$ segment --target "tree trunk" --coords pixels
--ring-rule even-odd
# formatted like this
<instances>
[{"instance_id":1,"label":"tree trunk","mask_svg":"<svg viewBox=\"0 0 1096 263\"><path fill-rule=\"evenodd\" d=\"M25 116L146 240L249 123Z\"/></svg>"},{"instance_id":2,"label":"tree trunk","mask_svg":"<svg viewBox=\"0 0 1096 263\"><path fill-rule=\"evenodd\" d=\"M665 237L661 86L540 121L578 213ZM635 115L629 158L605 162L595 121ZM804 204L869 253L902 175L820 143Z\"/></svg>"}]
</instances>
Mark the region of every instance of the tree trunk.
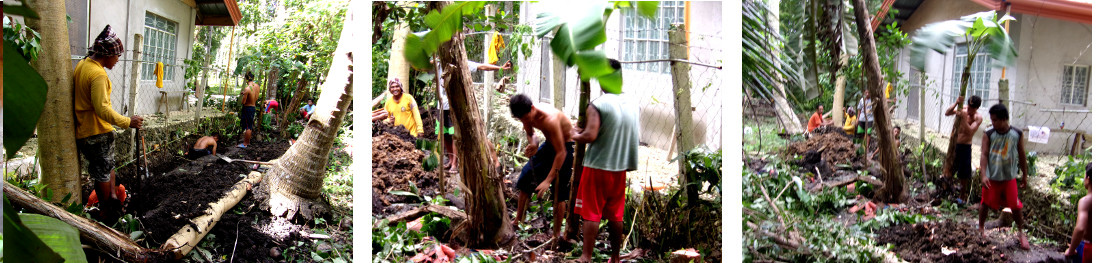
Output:
<instances>
[{"instance_id":1,"label":"tree trunk","mask_svg":"<svg viewBox=\"0 0 1096 263\"><path fill-rule=\"evenodd\" d=\"M875 129L880 138L879 145L882 164L884 171L884 186L877 191L876 198L889 203L903 202L908 195L902 168L899 163L897 156L897 146L894 136L890 131L891 125L887 102L883 97L883 79L876 51L876 47L868 16L868 12L864 0L853 0L855 12L857 28L860 37L864 62L864 70L869 81L867 88L872 90L871 97L875 122Z\"/></svg>"},{"instance_id":2,"label":"tree trunk","mask_svg":"<svg viewBox=\"0 0 1096 263\"><path fill-rule=\"evenodd\" d=\"M392 34L392 44L390 54L398 54L389 57L387 77L390 79L398 77L405 86L410 87L412 82L409 79L410 69L410 65L403 54L406 47L406 37L410 30L406 19L400 20Z\"/></svg>"},{"instance_id":3,"label":"tree trunk","mask_svg":"<svg viewBox=\"0 0 1096 263\"><path fill-rule=\"evenodd\" d=\"M469 247L495 247L511 239L513 233L510 225L503 194L502 176L491 169L487 137L484 130L485 125L480 114L477 114L478 104L473 93L471 77L467 64L467 55L464 45L464 34L458 30L449 41L443 43L439 48L438 55L445 71L452 73L445 85L451 108L451 113L457 133L454 137L456 147L463 150L457 152L461 161L459 172L463 185L468 188L465 195L469 220L465 223L457 226L456 236L464 238ZM429 2L431 9L440 10L452 2Z\"/></svg>"},{"instance_id":4,"label":"tree trunk","mask_svg":"<svg viewBox=\"0 0 1096 263\"><path fill-rule=\"evenodd\" d=\"M5 197L10 200L13 205L25 209L29 212L43 215L58 219L76 228L80 233L81 239L89 241L100 249L112 252L117 256L129 262L159 262L171 259L167 252L160 250L146 249L137 244L126 235L87 218L72 214L37 197L24 190L4 182L3 189ZM43 11L40 15L45 14Z\"/></svg>"},{"instance_id":5,"label":"tree trunk","mask_svg":"<svg viewBox=\"0 0 1096 263\"><path fill-rule=\"evenodd\" d=\"M831 112L831 116L834 124L839 126L844 124L845 100L846 76L841 73L845 65L848 64L849 55L844 53L840 55L840 60L839 65L835 71L830 74L835 77L831 77L831 79L835 85L834 97Z\"/></svg>"},{"instance_id":6,"label":"tree trunk","mask_svg":"<svg viewBox=\"0 0 1096 263\"><path fill-rule=\"evenodd\" d=\"M944 161L944 176L951 175L952 168L956 152L955 152L960 127L961 129L961 120L955 116L952 129L950 133L949 142ZM973 59L977 56L968 56L967 62L961 75L961 79L960 92L958 96L966 97L967 85L969 84L970 70ZM962 109L965 102L958 102L958 108Z\"/></svg>"},{"instance_id":7,"label":"tree trunk","mask_svg":"<svg viewBox=\"0 0 1096 263\"><path fill-rule=\"evenodd\" d=\"M321 94L316 103L317 108L309 120L297 143L293 144L275 163L274 168L265 176L270 179L268 184L262 184L260 191L261 198L265 198L262 208L268 208L273 215L292 219L299 215L309 220L328 211L327 205L321 198L323 180L327 169L328 158L335 138L352 99L353 75L351 64L351 46L354 41L350 34L354 32L353 11L348 11L344 19L344 26Z\"/></svg>"},{"instance_id":8,"label":"tree trunk","mask_svg":"<svg viewBox=\"0 0 1096 263\"><path fill-rule=\"evenodd\" d=\"M281 111L281 116L279 122L279 130L283 138L287 137L286 129L289 123L289 117L292 114L296 114L299 105L304 98L306 89L304 88L308 81L302 75L298 79L298 84L293 93L296 94L291 99L290 103L285 105L286 107L281 107L277 110Z\"/></svg>"},{"instance_id":9,"label":"tree trunk","mask_svg":"<svg viewBox=\"0 0 1096 263\"><path fill-rule=\"evenodd\" d=\"M26 19L27 26L41 33L42 49L38 60L32 63L45 80L48 90L45 105L38 123L38 136L39 149L37 155L40 159L41 171L41 180L53 194L50 201L59 202L67 195L71 195L69 202L81 202L81 193L80 170L75 140L75 122L73 114L74 108L74 95L67 24L64 12L55 12L46 10L65 10L65 0L34 0L27 3L40 15L40 19Z\"/></svg>"}]
</instances>

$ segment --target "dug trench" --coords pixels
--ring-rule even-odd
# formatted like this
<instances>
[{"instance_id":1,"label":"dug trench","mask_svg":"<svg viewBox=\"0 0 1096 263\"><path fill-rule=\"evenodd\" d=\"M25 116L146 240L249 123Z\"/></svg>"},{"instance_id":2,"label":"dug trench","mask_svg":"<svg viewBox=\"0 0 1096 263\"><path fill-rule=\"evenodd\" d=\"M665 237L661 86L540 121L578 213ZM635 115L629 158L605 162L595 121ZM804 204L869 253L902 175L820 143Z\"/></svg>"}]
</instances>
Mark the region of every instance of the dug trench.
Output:
<instances>
[{"instance_id":1,"label":"dug trench","mask_svg":"<svg viewBox=\"0 0 1096 263\"><path fill-rule=\"evenodd\" d=\"M126 213L134 216L144 232L139 243L150 248L158 248L170 237L186 225L194 226L190 219L204 214L210 203L218 200L235 184L253 169L253 165L241 162L227 162L213 155L206 156L193 160L186 159L184 149L196 142L198 135L189 135L171 145L163 145L164 149L147 153L149 177L143 180L138 176L142 173L135 161L116 170L116 179L118 183L126 185L129 196L126 201ZM273 216L268 212L258 208L250 190L245 197L230 211L224 214L208 235L215 236L215 245L202 248L215 255L232 255L235 259L250 262L275 262L283 251L302 238L302 233L312 233L309 224L301 224ZM283 155L290 145L286 140L253 141L248 148L236 148L237 138L224 138L218 142L218 153L235 160L270 161ZM91 193L90 187L85 188L85 196ZM347 240L347 236L337 236L333 238Z\"/></svg>"}]
</instances>

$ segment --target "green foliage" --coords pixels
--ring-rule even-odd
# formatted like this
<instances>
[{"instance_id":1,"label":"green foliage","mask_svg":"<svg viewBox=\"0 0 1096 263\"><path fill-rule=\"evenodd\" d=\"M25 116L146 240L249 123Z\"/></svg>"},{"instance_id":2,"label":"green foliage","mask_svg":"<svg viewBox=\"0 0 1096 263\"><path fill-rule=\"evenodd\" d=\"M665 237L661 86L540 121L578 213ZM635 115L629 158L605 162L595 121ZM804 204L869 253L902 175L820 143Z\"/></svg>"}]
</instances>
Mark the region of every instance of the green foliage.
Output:
<instances>
[{"instance_id":1,"label":"green foliage","mask_svg":"<svg viewBox=\"0 0 1096 263\"><path fill-rule=\"evenodd\" d=\"M50 217L42 215L26 213L22 213L18 216L26 228L32 232L47 246L62 257L65 262L88 262L81 245L80 240L80 234L75 227L71 226L60 220ZM21 243L21 241L15 243Z\"/></svg>"},{"instance_id":2,"label":"green foliage","mask_svg":"<svg viewBox=\"0 0 1096 263\"><path fill-rule=\"evenodd\" d=\"M956 40L964 40L969 43L970 54L975 54L983 51L987 52L994 62L994 66L998 67L1012 64L1018 53L1010 37L1004 30L1003 22L1015 20L1012 16L1006 15L998 19L995 11L987 11L961 17L959 20L950 20L929 24L918 30L913 39L913 45L910 50L910 62L912 66L924 72L928 50L932 50L938 53L945 53L951 50L956 44Z\"/></svg>"},{"instance_id":3,"label":"green foliage","mask_svg":"<svg viewBox=\"0 0 1096 263\"><path fill-rule=\"evenodd\" d=\"M408 61L416 68L425 70L434 69L429 60L442 44L450 40L457 31L462 29L464 25L462 15L470 15L480 12L484 6L485 2L481 1L470 1L466 2L456 2L445 7L439 12L436 10L430 10L423 19L426 24L431 30L427 31L408 34L404 55Z\"/></svg>"},{"instance_id":4,"label":"green foliage","mask_svg":"<svg viewBox=\"0 0 1096 263\"><path fill-rule=\"evenodd\" d=\"M1050 182L1051 187L1057 191L1067 192L1070 196L1069 200L1069 204L1077 204L1078 200L1088 193L1083 183L1086 172L1086 165L1091 164L1091 149L1086 149L1082 155L1078 156L1069 156L1067 161L1061 166L1054 168L1055 177ZM1032 166L1028 166L1032 169L1036 169Z\"/></svg>"},{"instance_id":5,"label":"green foliage","mask_svg":"<svg viewBox=\"0 0 1096 263\"><path fill-rule=\"evenodd\" d=\"M423 217L423 225L421 229L423 233L427 234L428 236L439 237L443 237L448 232L451 227L451 222L449 218L440 215L435 213L430 213Z\"/></svg>"},{"instance_id":6,"label":"green foliage","mask_svg":"<svg viewBox=\"0 0 1096 263\"><path fill-rule=\"evenodd\" d=\"M372 235L372 240L373 262L403 262L407 261L418 251L426 246L422 242L424 235L418 232L408 230L405 222L400 222L391 227L387 219L374 220Z\"/></svg>"},{"instance_id":7,"label":"green foliage","mask_svg":"<svg viewBox=\"0 0 1096 263\"><path fill-rule=\"evenodd\" d=\"M20 214L16 210L11 204L7 197L4 197L4 228L10 240L17 240L20 242L14 242L6 243L5 247L7 251L7 260L10 262L60 262L64 261L61 255L55 252L49 247L32 231L22 222Z\"/></svg>"},{"instance_id":8,"label":"green foliage","mask_svg":"<svg viewBox=\"0 0 1096 263\"><path fill-rule=\"evenodd\" d=\"M3 45L5 59L2 66L6 69L3 85L8 87L4 92L4 114L8 116L20 116L18 117L4 118L3 125L4 134L3 138L5 150L9 153L8 159L17 152L33 134L45 105L46 96L48 89L46 82L40 74L30 66L23 56L17 52L15 47L16 43L5 38Z\"/></svg>"},{"instance_id":9,"label":"green foliage","mask_svg":"<svg viewBox=\"0 0 1096 263\"><path fill-rule=\"evenodd\" d=\"M38 56L41 50L41 46L40 42L41 38L39 32L36 31L5 16L3 19L3 33L5 42L10 42L17 52L27 61L33 61L38 59Z\"/></svg>"},{"instance_id":10,"label":"green foliage","mask_svg":"<svg viewBox=\"0 0 1096 263\"><path fill-rule=\"evenodd\" d=\"M536 26L536 33L538 37L543 38L549 34L555 32L549 44L553 53L558 57L568 66L576 66L582 80L586 81L595 77L602 89L611 93L620 93L622 88L622 73L612 68L604 51L595 49L607 40L605 32L605 21L615 8L625 7L625 4L614 4L610 6L600 2L584 2L578 6L573 3L557 3L553 2L548 11L537 15ZM650 2L644 2L636 5L637 11L649 19L653 19ZM656 1L654 9L658 10Z\"/></svg>"},{"instance_id":11,"label":"green foliage","mask_svg":"<svg viewBox=\"0 0 1096 263\"><path fill-rule=\"evenodd\" d=\"M686 163L689 167L689 175L690 181L710 184L704 193L713 193L713 188L715 188L714 193L719 194L720 190L722 170L722 151L708 151L706 146L700 146L688 152L684 155L676 158L686 158Z\"/></svg>"},{"instance_id":12,"label":"green foliage","mask_svg":"<svg viewBox=\"0 0 1096 263\"><path fill-rule=\"evenodd\" d=\"M882 260L872 251L879 249L871 236L859 227L848 228L834 217L839 210L857 202L841 189L830 189L817 193L812 193L804 189L803 180L797 175L792 173L793 168L777 160L764 168L776 171L771 175L754 173L749 167L743 167L743 221L753 223L758 228L744 227L744 250L749 251L747 261L769 258L778 258L792 262L818 262L827 261L850 262L878 262ZM790 250L779 245L762 232L782 235L792 229L804 238L803 245L796 250ZM764 196L766 191L773 200L771 205ZM879 223L895 220L888 217ZM906 220L900 216L893 216L899 220ZM771 206L775 206L780 210L774 211ZM781 193L787 185L787 192Z\"/></svg>"},{"instance_id":13,"label":"green foliage","mask_svg":"<svg viewBox=\"0 0 1096 263\"><path fill-rule=\"evenodd\" d=\"M779 58L780 48L783 44L779 37L779 31L773 28L768 22L767 17L773 11L768 9L764 1L756 0L750 0L742 2L742 44L743 48L742 59L743 92L749 96L771 100L774 96L773 88L784 79L798 79L798 73L791 70L793 67Z\"/></svg>"}]
</instances>

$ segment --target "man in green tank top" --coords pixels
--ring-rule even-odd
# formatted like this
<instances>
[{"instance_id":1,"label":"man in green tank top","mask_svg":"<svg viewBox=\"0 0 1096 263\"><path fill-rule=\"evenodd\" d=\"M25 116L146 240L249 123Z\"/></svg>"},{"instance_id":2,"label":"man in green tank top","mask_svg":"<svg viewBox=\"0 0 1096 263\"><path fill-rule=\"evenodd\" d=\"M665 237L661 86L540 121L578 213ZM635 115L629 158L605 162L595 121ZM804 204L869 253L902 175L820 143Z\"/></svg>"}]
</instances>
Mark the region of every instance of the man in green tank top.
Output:
<instances>
[{"instance_id":1,"label":"man in green tank top","mask_svg":"<svg viewBox=\"0 0 1096 263\"><path fill-rule=\"evenodd\" d=\"M981 145L982 151L980 166L982 185L982 199L979 211L979 233L984 235L984 223L989 209L999 210L1003 204L1010 208L1017 226L1017 235L1022 249L1030 251L1030 246L1023 230L1025 226L1022 210L1022 204L1018 198L1018 189L1026 186L1027 182L1028 170L1022 131L1015 127L1010 126L1007 108L1001 104L996 104L989 109L992 127L985 130ZM1018 183L1017 174L1023 174Z\"/></svg>"},{"instance_id":2,"label":"man in green tank top","mask_svg":"<svg viewBox=\"0 0 1096 263\"><path fill-rule=\"evenodd\" d=\"M602 219L609 221L609 237L611 246L610 262L620 262L619 253L622 240L624 205L626 198L626 173L638 169L638 153L640 128L639 123L639 108L635 101L620 94L607 92L590 102L586 110L587 123L583 129L576 129L572 137L575 142L589 143L583 162L584 169L579 183L574 212L583 218L583 253L580 261L590 262L599 224ZM620 70L620 62L611 59L610 64L615 70Z\"/></svg>"}]
</instances>

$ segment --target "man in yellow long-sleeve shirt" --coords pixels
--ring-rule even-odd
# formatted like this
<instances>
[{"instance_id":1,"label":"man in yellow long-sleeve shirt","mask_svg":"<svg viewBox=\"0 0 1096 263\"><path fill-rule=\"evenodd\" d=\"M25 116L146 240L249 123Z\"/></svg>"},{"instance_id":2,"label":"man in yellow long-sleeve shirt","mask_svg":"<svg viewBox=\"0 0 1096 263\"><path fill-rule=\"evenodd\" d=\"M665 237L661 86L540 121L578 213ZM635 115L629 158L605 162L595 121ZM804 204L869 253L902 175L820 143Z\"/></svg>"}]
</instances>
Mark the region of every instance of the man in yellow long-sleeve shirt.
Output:
<instances>
[{"instance_id":1,"label":"man in yellow long-sleeve shirt","mask_svg":"<svg viewBox=\"0 0 1096 263\"><path fill-rule=\"evenodd\" d=\"M113 33L109 25L98 35L87 56L79 62L74 71L74 96L76 124L76 142L79 151L88 162L88 172L95 185L95 191L99 198L103 221L111 224L121 215L122 206L115 192L114 157L114 126L137 128L142 126L143 118L137 116L125 117L114 111L110 99L112 84L105 70L114 68L124 51L123 42Z\"/></svg>"},{"instance_id":2,"label":"man in yellow long-sleeve shirt","mask_svg":"<svg viewBox=\"0 0 1096 263\"><path fill-rule=\"evenodd\" d=\"M402 85L398 79L389 81L389 90L391 95L385 103L384 108L394 125L398 126L402 125L409 131L411 135L418 137L424 132L421 118L417 103L411 95L404 93Z\"/></svg>"}]
</instances>

